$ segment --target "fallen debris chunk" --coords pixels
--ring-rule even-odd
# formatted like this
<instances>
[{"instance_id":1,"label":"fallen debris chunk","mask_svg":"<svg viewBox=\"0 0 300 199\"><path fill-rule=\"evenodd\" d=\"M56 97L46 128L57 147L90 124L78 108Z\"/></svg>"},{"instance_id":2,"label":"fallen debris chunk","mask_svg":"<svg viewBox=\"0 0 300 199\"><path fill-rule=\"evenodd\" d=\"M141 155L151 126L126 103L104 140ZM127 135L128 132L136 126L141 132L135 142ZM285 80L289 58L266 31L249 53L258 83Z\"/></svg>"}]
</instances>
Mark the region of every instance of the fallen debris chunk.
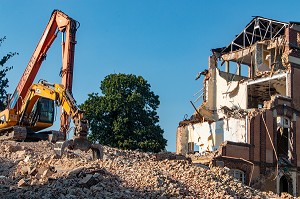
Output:
<instances>
[{"instance_id":1,"label":"fallen debris chunk","mask_svg":"<svg viewBox=\"0 0 300 199\"><path fill-rule=\"evenodd\" d=\"M29 161L30 157L31 156L26 156L26 157L23 161L26 163Z\"/></svg>"},{"instance_id":2,"label":"fallen debris chunk","mask_svg":"<svg viewBox=\"0 0 300 199\"><path fill-rule=\"evenodd\" d=\"M20 151L17 151L16 154L18 157L19 158L24 158L26 154L26 151L24 150Z\"/></svg>"},{"instance_id":3,"label":"fallen debris chunk","mask_svg":"<svg viewBox=\"0 0 300 199\"><path fill-rule=\"evenodd\" d=\"M68 172L68 175L77 175L85 168L83 167L78 167L80 168L76 168Z\"/></svg>"},{"instance_id":4,"label":"fallen debris chunk","mask_svg":"<svg viewBox=\"0 0 300 199\"><path fill-rule=\"evenodd\" d=\"M25 165L21 167L20 172L22 175L26 175L29 174L30 170L30 167Z\"/></svg>"},{"instance_id":5,"label":"fallen debris chunk","mask_svg":"<svg viewBox=\"0 0 300 199\"><path fill-rule=\"evenodd\" d=\"M18 183L18 187L21 187L26 185L26 181L23 179L21 179Z\"/></svg>"},{"instance_id":6,"label":"fallen debris chunk","mask_svg":"<svg viewBox=\"0 0 300 199\"><path fill-rule=\"evenodd\" d=\"M30 174L28 175L35 176L38 172L37 168L35 168L31 169L32 170L28 173Z\"/></svg>"},{"instance_id":7,"label":"fallen debris chunk","mask_svg":"<svg viewBox=\"0 0 300 199\"><path fill-rule=\"evenodd\" d=\"M94 178L92 174L90 174L86 175L82 180L80 180L79 184L83 186L88 188L96 184L97 182L95 178Z\"/></svg>"},{"instance_id":8,"label":"fallen debris chunk","mask_svg":"<svg viewBox=\"0 0 300 199\"><path fill-rule=\"evenodd\" d=\"M49 169L47 169L43 172L42 177L43 178L47 178L51 176L53 176L51 175L55 172L53 172Z\"/></svg>"}]
</instances>

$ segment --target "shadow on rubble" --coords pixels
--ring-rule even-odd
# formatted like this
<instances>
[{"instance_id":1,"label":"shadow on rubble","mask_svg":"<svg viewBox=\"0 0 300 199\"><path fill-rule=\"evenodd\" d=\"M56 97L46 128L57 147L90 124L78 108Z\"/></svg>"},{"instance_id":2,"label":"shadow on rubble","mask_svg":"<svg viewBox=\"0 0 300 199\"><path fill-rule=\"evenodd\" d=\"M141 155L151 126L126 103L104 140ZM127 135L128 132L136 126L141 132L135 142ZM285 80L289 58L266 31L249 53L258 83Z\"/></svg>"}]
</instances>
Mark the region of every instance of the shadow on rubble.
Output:
<instances>
[{"instance_id":1,"label":"shadow on rubble","mask_svg":"<svg viewBox=\"0 0 300 199\"><path fill-rule=\"evenodd\" d=\"M5 177L11 176L13 174L14 170L14 168L17 164L15 161L15 163L10 160L6 158L0 157L0 180Z\"/></svg>"},{"instance_id":2,"label":"shadow on rubble","mask_svg":"<svg viewBox=\"0 0 300 199\"><path fill-rule=\"evenodd\" d=\"M56 179L50 177L44 185L38 185L26 186L11 191L8 196L11 198L49 198L161 198L159 197L167 198L174 197L176 198L184 196L192 196L185 185L175 180L164 178L158 178L157 183L158 187L145 187L142 189L137 189L133 187L126 186L120 177L109 172L105 168L94 170L85 170L79 169L71 171L67 177L63 177ZM167 186L171 185L174 188L178 187L177 192L167 193Z\"/></svg>"},{"instance_id":3,"label":"shadow on rubble","mask_svg":"<svg viewBox=\"0 0 300 199\"><path fill-rule=\"evenodd\" d=\"M14 178L12 177L16 168L16 166L18 163L19 162L14 162L6 158L2 157L0 157L0 197L3 196L5 196L9 191L10 186L13 184L14 184Z\"/></svg>"}]
</instances>

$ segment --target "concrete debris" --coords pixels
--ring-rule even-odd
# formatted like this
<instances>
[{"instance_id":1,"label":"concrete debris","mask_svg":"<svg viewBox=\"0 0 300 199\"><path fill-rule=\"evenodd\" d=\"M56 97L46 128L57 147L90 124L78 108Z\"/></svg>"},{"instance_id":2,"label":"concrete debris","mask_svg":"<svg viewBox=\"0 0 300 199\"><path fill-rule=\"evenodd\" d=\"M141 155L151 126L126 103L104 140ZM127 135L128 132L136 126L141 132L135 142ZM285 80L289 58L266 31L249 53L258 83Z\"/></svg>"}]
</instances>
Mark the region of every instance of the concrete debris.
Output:
<instances>
[{"instance_id":1,"label":"concrete debris","mask_svg":"<svg viewBox=\"0 0 300 199\"><path fill-rule=\"evenodd\" d=\"M248 114L248 113L245 109L241 109L235 106L234 106L231 108L230 108L226 106L221 106L221 108L220 108L227 117L228 118L230 117L238 119L241 118L245 118Z\"/></svg>"},{"instance_id":2,"label":"concrete debris","mask_svg":"<svg viewBox=\"0 0 300 199\"><path fill-rule=\"evenodd\" d=\"M97 180L95 178L92 174L87 174L83 179L79 181L79 184L83 186L88 188L96 184L97 184Z\"/></svg>"},{"instance_id":3,"label":"concrete debris","mask_svg":"<svg viewBox=\"0 0 300 199\"><path fill-rule=\"evenodd\" d=\"M33 144L27 142L17 143L23 147L22 151L25 151L25 156L20 159L18 155L10 150L2 150L8 148L14 148L16 143L7 141L0 143L0 196L4 196L4 198L109 198L278 198L278 196L271 192L261 192L245 185L236 180L228 174L227 170L217 167L212 167L208 169L205 167L198 167L190 163L190 159L183 156L177 156L172 153L162 153L156 154L133 151L127 151L104 147L104 156L103 160L91 160L90 153L80 152L75 157L71 152L60 159L56 158L52 152L53 146L46 142L38 142Z\"/></svg>"},{"instance_id":4,"label":"concrete debris","mask_svg":"<svg viewBox=\"0 0 300 199\"><path fill-rule=\"evenodd\" d=\"M19 180L18 185L18 187L22 187L22 186L26 185L26 183L24 179L20 179L22 180Z\"/></svg>"}]
</instances>

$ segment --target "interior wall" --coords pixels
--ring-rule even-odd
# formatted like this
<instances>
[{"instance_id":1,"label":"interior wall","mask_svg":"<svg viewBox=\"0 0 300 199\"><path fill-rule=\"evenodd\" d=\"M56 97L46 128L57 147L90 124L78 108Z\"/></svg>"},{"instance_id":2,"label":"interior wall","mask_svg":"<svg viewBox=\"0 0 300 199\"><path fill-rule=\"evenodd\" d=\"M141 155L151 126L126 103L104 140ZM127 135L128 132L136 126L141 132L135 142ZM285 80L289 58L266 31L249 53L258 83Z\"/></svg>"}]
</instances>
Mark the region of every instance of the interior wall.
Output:
<instances>
[{"instance_id":1,"label":"interior wall","mask_svg":"<svg viewBox=\"0 0 300 199\"><path fill-rule=\"evenodd\" d=\"M238 107L242 109L246 109L247 107L247 100L245 100L247 97L247 87L245 83L239 83L239 80L233 81L229 78L224 77L220 76L220 71L216 70L215 76L216 75L215 81L216 79L216 85L215 89L216 89L215 95L214 97L216 101L215 109L213 110L217 110L221 108L221 106L226 106L230 108L234 106ZM211 87L209 89L213 87L211 85Z\"/></svg>"},{"instance_id":2,"label":"interior wall","mask_svg":"<svg viewBox=\"0 0 300 199\"><path fill-rule=\"evenodd\" d=\"M238 142L243 143L247 143L246 122L245 118L238 119L232 118L221 120L212 123L206 122L193 124L189 124L184 127L179 127L177 131L177 144L181 145L184 143L192 142L199 146L199 154L208 151L213 151L217 150L222 142L227 141ZM187 150L182 146L177 148L178 152Z\"/></svg>"}]
</instances>

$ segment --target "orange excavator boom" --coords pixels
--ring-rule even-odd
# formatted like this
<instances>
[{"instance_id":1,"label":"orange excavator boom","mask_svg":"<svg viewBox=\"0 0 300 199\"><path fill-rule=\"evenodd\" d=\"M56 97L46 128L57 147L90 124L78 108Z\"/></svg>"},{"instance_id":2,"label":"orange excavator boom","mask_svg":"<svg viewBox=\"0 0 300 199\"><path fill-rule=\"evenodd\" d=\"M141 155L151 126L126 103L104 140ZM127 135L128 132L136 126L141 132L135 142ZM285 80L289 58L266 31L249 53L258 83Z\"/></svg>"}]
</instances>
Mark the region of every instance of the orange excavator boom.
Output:
<instances>
[{"instance_id":1,"label":"orange excavator boom","mask_svg":"<svg viewBox=\"0 0 300 199\"><path fill-rule=\"evenodd\" d=\"M76 32L78 28L79 23L61 11L57 10L54 10L51 15L50 19L46 27L26 68L9 102L9 108L17 110L22 106L22 101L33 82L42 63L46 59L46 54L48 50L57 36L58 32L62 32L63 36L62 43L62 70L61 68L62 83L67 90L72 93L73 72L74 64L74 58L76 39ZM65 134L70 126L69 117L62 109L61 118L60 131Z\"/></svg>"}]
</instances>

